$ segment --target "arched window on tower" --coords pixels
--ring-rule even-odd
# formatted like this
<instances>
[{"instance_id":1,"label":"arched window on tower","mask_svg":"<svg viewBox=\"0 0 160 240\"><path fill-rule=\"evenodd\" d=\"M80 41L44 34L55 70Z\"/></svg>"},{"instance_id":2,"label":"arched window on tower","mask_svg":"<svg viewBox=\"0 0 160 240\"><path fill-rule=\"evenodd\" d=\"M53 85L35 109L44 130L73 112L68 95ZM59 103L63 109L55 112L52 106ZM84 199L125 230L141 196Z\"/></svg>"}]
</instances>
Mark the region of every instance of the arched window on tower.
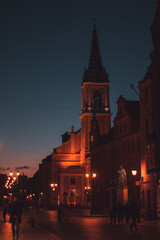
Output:
<instances>
[{"instance_id":1,"label":"arched window on tower","mask_svg":"<svg viewBox=\"0 0 160 240\"><path fill-rule=\"evenodd\" d=\"M100 91L94 91L93 96L93 105L94 109L99 110L97 109L101 109L102 106L101 93Z\"/></svg>"}]
</instances>

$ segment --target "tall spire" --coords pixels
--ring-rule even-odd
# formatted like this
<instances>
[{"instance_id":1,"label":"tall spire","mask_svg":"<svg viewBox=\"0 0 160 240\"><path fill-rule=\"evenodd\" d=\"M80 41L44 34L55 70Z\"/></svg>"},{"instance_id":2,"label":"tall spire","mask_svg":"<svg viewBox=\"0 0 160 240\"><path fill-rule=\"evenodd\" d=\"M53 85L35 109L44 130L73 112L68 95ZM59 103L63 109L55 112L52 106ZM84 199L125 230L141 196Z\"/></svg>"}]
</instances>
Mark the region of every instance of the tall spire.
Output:
<instances>
[{"instance_id":1,"label":"tall spire","mask_svg":"<svg viewBox=\"0 0 160 240\"><path fill-rule=\"evenodd\" d=\"M102 68L102 63L100 54L98 40L97 36L97 32L95 22L94 25L92 36L92 41L90 55L89 64L89 68Z\"/></svg>"},{"instance_id":2,"label":"tall spire","mask_svg":"<svg viewBox=\"0 0 160 240\"><path fill-rule=\"evenodd\" d=\"M97 35L96 25L95 23L95 19L93 19L94 21L93 29L92 34L92 38L90 54L89 62L87 70L85 68L85 71L83 77L83 82L109 82L108 78L108 74L106 72L105 68L103 68L102 63L99 47Z\"/></svg>"}]
</instances>

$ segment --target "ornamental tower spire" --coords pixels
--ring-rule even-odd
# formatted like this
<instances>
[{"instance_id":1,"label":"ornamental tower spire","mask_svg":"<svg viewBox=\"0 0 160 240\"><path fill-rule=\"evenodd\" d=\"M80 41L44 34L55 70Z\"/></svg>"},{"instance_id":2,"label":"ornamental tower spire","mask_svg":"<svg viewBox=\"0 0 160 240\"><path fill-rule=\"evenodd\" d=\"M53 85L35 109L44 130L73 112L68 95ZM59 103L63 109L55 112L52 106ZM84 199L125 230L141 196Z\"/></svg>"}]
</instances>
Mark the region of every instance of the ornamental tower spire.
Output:
<instances>
[{"instance_id":1,"label":"ornamental tower spire","mask_svg":"<svg viewBox=\"0 0 160 240\"><path fill-rule=\"evenodd\" d=\"M107 74L105 69L102 65L102 62L99 47L98 39L97 34L96 25L94 22L92 34L92 38L90 54L89 62L87 70L85 70L83 77L83 82L109 82L108 78L108 74Z\"/></svg>"},{"instance_id":2,"label":"ornamental tower spire","mask_svg":"<svg viewBox=\"0 0 160 240\"><path fill-rule=\"evenodd\" d=\"M100 53L98 41L97 34L96 26L94 22L94 26L92 36L91 50L90 52L89 67L90 69L94 69L96 68L101 69L102 67L102 63Z\"/></svg>"},{"instance_id":3,"label":"ornamental tower spire","mask_svg":"<svg viewBox=\"0 0 160 240\"><path fill-rule=\"evenodd\" d=\"M102 62L99 47L97 35L96 24L95 26L95 22L93 26L90 55L88 67L85 71L82 80L82 107L80 119L81 119L81 150L86 156L90 151L90 145L89 147L90 140L90 136L93 114L94 113L95 118L99 127L99 134L102 135L108 133L110 130L110 122L111 118L109 98L109 89L110 83L108 79L108 75L105 69L102 65Z\"/></svg>"}]
</instances>

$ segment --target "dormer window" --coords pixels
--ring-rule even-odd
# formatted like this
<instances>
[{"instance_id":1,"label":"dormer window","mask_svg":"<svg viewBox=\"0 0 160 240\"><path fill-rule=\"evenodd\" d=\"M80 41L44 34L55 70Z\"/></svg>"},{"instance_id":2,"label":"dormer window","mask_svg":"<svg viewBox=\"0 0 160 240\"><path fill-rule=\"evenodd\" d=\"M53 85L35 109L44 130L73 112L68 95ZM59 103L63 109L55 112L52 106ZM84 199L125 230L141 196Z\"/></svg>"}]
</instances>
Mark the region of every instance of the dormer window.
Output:
<instances>
[{"instance_id":1,"label":"dormer window","mask_svg":"<svg viewBox=\"0 0 160 240\"><path fill-rule=\"evenodd\" d=\"M119 107L119 113L121 117L122 114L122 107Z\"/></svg>"}]
</instances>

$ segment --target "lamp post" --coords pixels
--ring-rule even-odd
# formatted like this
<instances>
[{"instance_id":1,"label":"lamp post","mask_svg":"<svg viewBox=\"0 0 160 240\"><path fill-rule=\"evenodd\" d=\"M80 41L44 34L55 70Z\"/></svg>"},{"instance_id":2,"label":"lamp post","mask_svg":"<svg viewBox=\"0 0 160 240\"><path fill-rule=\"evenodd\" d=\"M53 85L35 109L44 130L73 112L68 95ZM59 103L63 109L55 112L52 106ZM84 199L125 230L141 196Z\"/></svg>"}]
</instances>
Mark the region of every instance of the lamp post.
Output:
<instances>
[{"instance_id":1,"label":"lamp post","mask_svg":"<svg viewBox=\"0 0 160 240\"><path fill-rule=\"evenodd\" d=\"M140 204L140 210L144 207L142 206L143 204L142 190L143 178L144 177L139 176L141 177L137 179L139 180L136 179L136 181L135 186L139 186L140 188L140 200L139 198ZM133 176L137 176L137 170L135 169L131 171Z\"/></svg>"},{"instance_id":2,"label":"lamp post","mask_svg":"<svg viewBox=\"0 0 160 240\"><path fill-rule=\"evenodd\" d=\"M91 172L91 175L88 173L85 174L87 186L85 186L85 188L87 196L87 208L88 206L88 195L90 191L91 202L91 205L90 210L91 216L93 213L93 178L94 180L97 176L97 174L93 172Z\"/></svg>"},{"instance_id":3,"label":"lamp post","mask_svg":"<svg viewBox=\"0 0 160 240\"><path fill-rule=\"evenodd\" d=\"M19 172L18 170L16 173L16 177L15 174L11 171L10 170L9 175L7 179L7 181L5 185L6 189L10 189L11 190L16 181L17 189L17 193L18 191L18 177L20 173Z\"/></svg>"},{"instance_id":4,"label":"lamp post","mask_svg":"<svg viewBox=\"0 0 160 240\"><path fill-rule=\"evenodd\" d=\"M52 188L53 196L52 198L53 202L53 209L55 209L55 197L54 199L56 189L58 185L57 183L51 183L50 186Z\"/></svg>"}]
</instances>

